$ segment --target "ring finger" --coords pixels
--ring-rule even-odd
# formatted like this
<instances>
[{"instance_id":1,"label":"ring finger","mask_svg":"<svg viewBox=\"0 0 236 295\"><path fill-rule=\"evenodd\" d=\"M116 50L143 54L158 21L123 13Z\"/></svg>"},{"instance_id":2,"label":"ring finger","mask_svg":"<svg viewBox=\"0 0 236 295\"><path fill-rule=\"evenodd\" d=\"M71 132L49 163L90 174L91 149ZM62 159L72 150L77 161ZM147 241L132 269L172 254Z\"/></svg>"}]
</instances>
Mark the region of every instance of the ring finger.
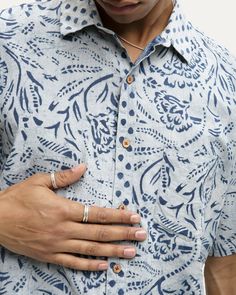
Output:
<instances>
[{"instance_id":1,"label":"ring finger","mask_svg":"<svg viewBox=\"0 0 236 295\"><path fill-rule=\"evenodd\" d=\"M66 235L67 238L71 239L86 240L98 242L105 242L118 241L131 240L144 241L146 238L146 232L142 228L138 227L132 227L113 225L107 225L87 224L69 223L68 228L64 228L64 230L67 234Z\"/></svg>"}]
</instances>

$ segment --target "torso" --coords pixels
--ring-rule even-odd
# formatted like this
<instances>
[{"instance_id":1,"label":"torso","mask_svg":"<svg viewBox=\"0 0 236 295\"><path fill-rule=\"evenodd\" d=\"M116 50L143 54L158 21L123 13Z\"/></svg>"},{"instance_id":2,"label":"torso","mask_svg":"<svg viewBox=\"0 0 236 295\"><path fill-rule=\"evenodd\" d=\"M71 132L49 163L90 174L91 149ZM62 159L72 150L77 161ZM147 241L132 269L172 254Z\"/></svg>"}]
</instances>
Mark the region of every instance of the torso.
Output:
<instances>
[{"instance_id":1,"label":"torso","mask_svg":"<svg viewBox=\"0 0 236 295\"><path fill-rule=\"evenodd\" d=\"M235 62L222 49L194 30L192 62L187 64L173 48L160 47L158 42L154 53L148 52L139 58L141 52L125 45L130 58L133 62L140 58L132 67L123 50L110 35L102 35L95 26L89 26L61 38L60 34L75 25L74 19L67 20L68 10L66 0L59 11L56 1L43 1L43 3L16 8L1 15L0 58L0 124L1 159L0 189L4 189L36 173L55 171L72 167L82 162L87 164L88 169L83 180L58 192L63 197L90 205L116 208L123 203L130 210L142 213L142 225L147 229L149 237L145 242L137 244L137 256L131 260L109 259L110 267L106 273L75 272L58 266L39 263L0 248L0 289L9 294L77 294L171 294L181 291L177 294L204 294L203 264L215 242L214 250L228 255L234 252L236 226L229 215L235 208L235 189L227 194L227 206L223 207L227 186L235 153L236 132L235 79ZM181 29L178 36L185 42L180 47L190 47L188 40L190 32ZM179 18L179 23L169 23L172 29L189 25ZM112 271L117 261L122 264L122 270L118 275ZM90 21L90 13L81 14L80 22ZM91 1L74 1L80 4L79 12ZM224 225L218 227L219 216L222 209ZM135 79L128 84L129 75ZM181 14L177 10L172 19ZM76 7L70 6L71 14Z\"/></svg>"}]
</instances>

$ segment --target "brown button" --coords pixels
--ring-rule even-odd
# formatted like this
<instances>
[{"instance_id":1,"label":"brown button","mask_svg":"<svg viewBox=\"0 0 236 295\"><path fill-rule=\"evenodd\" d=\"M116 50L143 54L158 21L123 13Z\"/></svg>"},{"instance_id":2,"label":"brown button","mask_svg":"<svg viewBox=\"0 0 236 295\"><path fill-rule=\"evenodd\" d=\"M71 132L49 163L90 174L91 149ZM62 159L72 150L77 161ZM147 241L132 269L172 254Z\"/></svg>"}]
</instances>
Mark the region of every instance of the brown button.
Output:
<instances>
[{"instance_id":1,"label":"brown button","mask_svg":"<svg viewBox=\"0 0 236 295\"><path fill-rule=\"evenodd\" d=\"M119 273L120 273L122 269L121 266L122 265L116 264L113 266L113 272L118 274Z\"/></svg>"},{"instance_id":2,"label":"brown button","mask_svg":"<svg viewBox=\"0 0 236 295\"><path fill-rule=\"evenodd\" d=\"M134 77L131 75L129 75L126 80L128 84L132 84L134 81Z\"/></svg>"},{"instance_id":3,"label":"brown button","mask_svg":"<svg viewBox=\"0 0 236 295\"><path fill-rule=\"evenodd\" d=\"M128 139L124 139L122 143L122 144L124 148L128 148L130 145L130 141Z\"/></svg>"},{"instance_id":4,"label":"brown button","mask_svg":"<svg viewBox=\"0 0 236 295\"><path fill-rule=\"evenodd\" d=\"M126 210L126 206L123 204L122 204L118 206L118 209L122 210Z\"/></svg>"}]
</instances>

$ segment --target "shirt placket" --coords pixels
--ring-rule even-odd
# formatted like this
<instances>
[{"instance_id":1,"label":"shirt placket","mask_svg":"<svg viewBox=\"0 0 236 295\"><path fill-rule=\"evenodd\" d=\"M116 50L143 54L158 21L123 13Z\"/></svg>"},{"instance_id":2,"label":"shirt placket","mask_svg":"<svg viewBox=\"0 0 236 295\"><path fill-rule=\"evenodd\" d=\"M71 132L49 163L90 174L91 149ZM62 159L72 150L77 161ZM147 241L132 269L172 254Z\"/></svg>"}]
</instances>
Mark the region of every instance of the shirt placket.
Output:
<instances>
[{"instance_id":1,"label":"shirt placket","mask_svg":"<svg viewBox=\"0 0 236 295\"><path fill-rule=\"evenodd\" d=\"M134 104L135 92L134 94L135 76L135 69L131 68L126 74L122 81L120 92L117 127L116 150L116 157L115 172L113 192L113 207L122 210L127 210L137 212L137 208L132 202L132 189L133 167L134 134L135 115ZM120 295L125 294L124 284L127 268L127 259L111 258L109 260L109 268L107 274L107 294L118 294ZM127 241L123 243L128 245L132 243Z\"/></svg>"}]
</instances>

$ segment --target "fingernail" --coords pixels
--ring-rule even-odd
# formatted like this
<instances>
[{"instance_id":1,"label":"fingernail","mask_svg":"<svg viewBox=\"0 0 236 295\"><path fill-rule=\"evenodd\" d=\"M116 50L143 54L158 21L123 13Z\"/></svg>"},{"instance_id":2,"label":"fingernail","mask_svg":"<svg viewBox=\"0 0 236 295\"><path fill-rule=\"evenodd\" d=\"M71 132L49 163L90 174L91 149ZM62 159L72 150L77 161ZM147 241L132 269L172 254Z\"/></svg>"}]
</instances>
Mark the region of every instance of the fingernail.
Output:
<instances>
[{"instance_id":1,"label":"fingernail","mask_svg":"<svg viewBox=\"0 0 236 295\"><path fill-rule=\"evenodd\" d=\"M137 214L133 215L130 217L131 224L132 223L140 223L141 221L141 217Z\"/></svg>"},{"instance_id":2,"label":"fingernail","mask_svg":"<svg viewBox=\"0 0 236 295\"><path fill-rule=\"evenodd\" d=\"M124 249L124 256L128 258L131 258L135 256L136 252L134 248L126 248L128 249Z\"/></svg>"},{"instance_id":3,"label":"fingernail","mask_svg":"<svg viewBox=\"0 0 236 295\"><path fill-rule=\"evenodd\" d=\"M102 263L98 265L98 270L102 270L100 271L104 270L107 270L108 268L108 264L106 263Z\"/></svg>"},{"instance_id":4,"label":"fingernail","mask_svg":"<svg viewBox=\"0 0 236 295\"><path fill-rule=\"evenodd\" d=\"M140 231L136 231L135 236L137 239L146 239L147 236L146 231L142 230L138 230Z\"/></svg>"}]
</instances>

